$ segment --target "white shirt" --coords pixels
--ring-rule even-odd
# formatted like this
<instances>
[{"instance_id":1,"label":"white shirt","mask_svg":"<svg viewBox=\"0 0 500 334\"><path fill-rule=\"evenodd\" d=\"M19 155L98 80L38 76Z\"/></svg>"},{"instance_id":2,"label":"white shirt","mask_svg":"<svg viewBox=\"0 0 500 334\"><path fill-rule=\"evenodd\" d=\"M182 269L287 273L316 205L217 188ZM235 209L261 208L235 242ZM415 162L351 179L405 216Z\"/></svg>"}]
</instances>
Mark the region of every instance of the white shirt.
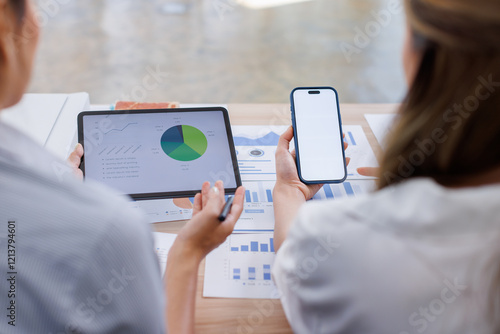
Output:
<instances>
[{"instance_id":1,"label":"white shirt","mask_svg":"<svg viewBox=\"0 0 500 334\"><path fill-rule=\"evenodd\" d=\"M282 303L291 326L296 333L361 333L400 334L487 333L489 329L486 318L491 284L494 275L500 266L500 185L454 190L442 187L430 179L415 179L357 199L308 203L301 210L286 240L277 253L273 271L275 281L282 294Z\"/></svg>"},{"instance_id":2,"label":"white shirt","mask_svg":"<svg viewBox=\"0 0 500 334\"><path fill-rule=\"evenodd\" d=\"M125 199L100 185L78 182L65 163L53 157L31 140L12 128L0 123L0 333L165 333L163 287L157 259L154 253L152 236L148 225L138 213L128 208ZM15 241L15 262L11 268L6 255L10 238ZM15 222L15 236L9 229L9 221ZM13 301L16 310L7 310Z\"/></svg>"}]
</instances>

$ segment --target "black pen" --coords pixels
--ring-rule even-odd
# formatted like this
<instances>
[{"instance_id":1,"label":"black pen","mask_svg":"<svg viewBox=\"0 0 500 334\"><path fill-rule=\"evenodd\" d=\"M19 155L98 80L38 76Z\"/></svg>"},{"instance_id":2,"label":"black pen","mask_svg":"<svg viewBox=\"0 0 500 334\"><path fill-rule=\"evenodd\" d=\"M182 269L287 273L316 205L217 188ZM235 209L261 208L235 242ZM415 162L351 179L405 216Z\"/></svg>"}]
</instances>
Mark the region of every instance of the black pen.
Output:
<instances>
[{"instance_id":1,"label":"black pen","mask_svg":"<svg viewBox=\"0 0 500 334\"><path fill-rule=\"evenodd\" d=\"M234 200L234 196L229 196L227 200L221 213L218 218L220 222L224 222L227 217L231 208L232 204Z\"/></svg>"}]
</instances>

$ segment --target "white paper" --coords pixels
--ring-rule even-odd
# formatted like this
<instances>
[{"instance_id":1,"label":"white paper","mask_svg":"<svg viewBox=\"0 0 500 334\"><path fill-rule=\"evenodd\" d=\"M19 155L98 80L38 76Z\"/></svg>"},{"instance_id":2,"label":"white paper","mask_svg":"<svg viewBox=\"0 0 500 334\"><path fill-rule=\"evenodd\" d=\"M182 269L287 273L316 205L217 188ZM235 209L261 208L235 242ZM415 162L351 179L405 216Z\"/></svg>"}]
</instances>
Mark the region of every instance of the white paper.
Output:
<instances>
[{"instance_id":1,"label":"white paper","mask_svg":"<svg viewBox=\"0 0 500 334\"><path fill-rule=\"evenodd\" d=\"M206 259L203 297L232 298L271 299L277 299L279 294L271 278L271 272L275 257L273 234L267 233L265 234L234 234L228 237L226 241L220 246L209 254Z\"/></svg>"},{"instance_id":2,"label":"white paper","mask_svg":"<svg viewBox=\"0 0 500 334\"><path fill-rule=\"evenodd\" d=\"M272 200L272 192L275 182L273 181L265 181L263 182L244 182L243 185L247 188L247 193L251 200L246 202L241 216L234 229L234 233L244 233L253 232L258 233L274 231L274 212ZM177 199L164 199L135 201L129 202L129 206L134 209L141 210L146 216L149 223L167 222L191 219L193 211L193 198L179 198ZM254 193L258 192L259 196L255 202Z\"/></svg>"},{"instance_id":3,"label":"white paper","mask_svg":"<svg viewBox=\"0 0 500 334\"><path fill-rule=\"evenodd\" d=\"M7 124L17 129L33 139L42 146L44 146L68 98L68 94L25 94L20 102L16 105L10 108L2 110L0 114L0 119ZM76 126L76 118L75 120L75 128Z\"/></svg>"},{"instance_id":4,"label":"white paper","mask_svg":"<svg viewBox=\"0 0 500 334\"><path fill-rule=\"evenodd\" d=\"M273 196L272 192L276 181L245 181L242 185L246 188L244 210L234 229L234 233L264 233L274 231L274 215ZM149 223L166 222L191 219L192 213L192 204L193 198L188 199L171 199L149 200L130 202L130 207L140 210L146 215ZM313 200L342 199L350 197L356 197L368 193L375 189L375 181L371 180L348 180L341 184L332 184L324 185L313 198Z\"/></svg>"},{"instance_id":5,"label":"white paper","mask_svg":"<svg viewBox=\"0 0 500 334\"><path fill-rule=\"evenodd\" d=\"M345 136L345 140L348 144L348 147L345 153L346 157L350 157L350 162L347 168L348 172L347 180L359 180L374 179L374 177L368 177L360 175L357 171L357 168L362 167L378 167L378 163L374 153L362 128L360 125L344 125L343 129Z\"/></svg>"},{"instance_id":6,"label":"white paper","mask_svg":"<svg viewBox=\"0 0 500 334\"><path fill-rule=\"evenodd\" d=\"M69 94L65 104L55 124L54 125L45 145L46 149L57 156L61 159L65 160L74 149L78 139L77 128L77 118L79 113L89 108L89 97L88 93L77 93L73 94Z\"/></svg>"},{"instance_id":7,"label":"white paper","mask_svg":"<svg viewBox=\"0 0 500 334\"><path fill-rule=\"evenodd\" d=\"M235 146L241 177L243 181L276 181L275 157L276 147L278 143L279 137L287 128L287 126L276 126L272 127L264 126L232 126L233 138Z\"/></svg>"},{"instance_id":8,"label":"white paper","mask_svg":"<svg viewBox=\"0 0 500 334\"><path fill-rule=\"evenodd\" d=\"M184 198L180 198L178 199L165 199L145 200L129 202L130 208L141 210L146 216L149 223L166 222L191 219L193 210L192 199Z\"/></svg>"},{"instance_id":9,"label":"white paper","mask_svg":"<svg viewBox=\"0 0 500 334\"><path fill-rule=\"evenodd\" d=\"M177 236L176 234L163 233L157 232L153 232L154 242L154 248L157 255L160 266L161 275L164 276L167 262L168 254Z\"/></svg>"},{"instance_id":10,"label":"white paper","mask_svg":"<svg viewBox=\"0 0 500 334\"><path fill-rule=\"evenodd\" d=\"M384 148L385 146L385 139L396 116L396 114L365 114L364 116L381 147Z\"/></svg>"},{"instance_id":11,"label":"white paper","mask_svg":"<svg viewBox=\"0 0 500 334\"><path fill-rule=\"evenodd\" d=\"M88 110L89 111L103 111L112 110L114 109L114 105L101 104L97 105L98 104L93 104L92 106L91 104Z\"/></svg>"},{"instance_id":12,"label":"white paper","mask_svg":"<svg viewBox=\"0 0 500 334\"><path fill-rule=\"evenodd\" d=\"M217 107L222 107L226 109L228 108L226 104L180 104L179 107L182 108L200 108Z\"/></svg>"},{"instance_id":13,"label":"white paper","mask_svg":"<svg viewBox=\"0 0 500 334\"><path fill-rule=\"evenodd\" d=\"M0 114L0 119L4 122L24 133L53 154L62 160L65 160L76 144L77 138L77 115L87 107L89 106L89 98L87 93L76 93L74 94L25 94L19 104L11 108L3 110Z\"/></svg>"},{"instance_id":14,"label":"white paper","mask_svg":"<svg viewBox=\"0 0 500 334\"><path fill-rule=\"evenodd\" d=\"M234 229L234 233L251 233L274 232L274 210L272 192L276 181L244 181L243 185L246 191L245 196L245 203L243 212Z\"/></svg>"}]
</instances>

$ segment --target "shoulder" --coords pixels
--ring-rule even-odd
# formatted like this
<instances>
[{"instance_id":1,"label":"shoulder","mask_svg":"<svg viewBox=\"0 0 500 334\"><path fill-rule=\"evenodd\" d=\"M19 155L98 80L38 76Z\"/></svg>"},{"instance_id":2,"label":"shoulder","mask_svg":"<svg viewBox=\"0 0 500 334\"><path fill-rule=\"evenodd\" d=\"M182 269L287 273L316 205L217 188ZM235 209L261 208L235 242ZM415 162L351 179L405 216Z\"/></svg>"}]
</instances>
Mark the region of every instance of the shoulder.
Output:
<instances>
[{"instance_id":1,"label":"shoulder","mask_svg":"<svg viewBox=\"0 0 500 334\"><path fill-rule=\"evenodd\" d=\"M31 251L32 256L44 256L48 258L55 258L68 257L67 265L76 266L95 248L104 240L108 242L118 240L129 242L135 239L148 240L150 232L149 226L139 212L130 208L126 199L112 190L98 184L90 182L81 182L70 176L60 179L56 175L46 172L40 172L35 169L1 163L0 168L1 185L0 200L1 216L14 218L22 225L19 231L26 240L25 249Z\"/></svg>"},{"instance_id":2,"label":"shoulder","mask_svg":"<svg viewBox=\"0 0 500 334\"><path fill-rule=\"evenodd\" d=\"M500 187L496 186L473 189L446 189L427 179L415 179L359 198L342 201L309 203L302 208L287 238L277 254L273 272L277 284L283 294L282 299L285 310L295 330L299 332L318 332L320 328L332 333L351 332L368 332L386 333L395 328L408 328L408 318L421 305L426 305L438 295L452 282L473 282L477 276L470 277L471 273L482 273L485 268L477 269L481 262L476 259L489 257L490 249L486 249L485 242L491 242L491 235L498 235L500 208L496 204ZM372 320L389 316L392 321L384 323ZM463 307L457 304L457 313Z\"/></svg>"},{"instance_id":3,"label":"shoulder","mask_svg":"<svg viewBox=\"0 0 500 334\"><path fill-rule=\"evenodd\" d=\"M52 301L51 306L47 304L31 316L30 324L38 323L49 331L59 327L64 328L65 322L71 320L71 324L85 332L100 328L122 328L124 333L135 332L144 327L150 332L160 332L163 325L162 314L163 305L161 275L154 250L150 226L139 212L130 208L126 198L107 188L91 182L82 183L70 177L62 180L47 172L40 172L33 168L19 167L1 162L0 167L0 218L17 221L16 237L19 241L19 250L23 255L18 265L20 274L26 282L26 289L37 293L23 295L23 305L33 305L38 295L59 295L59 299L45 298L43 302ZM52 317L54 310L58 311L58 317ZM89 300L97 300L95 304L89 304ZM137 312L138 308L146 313Z\"/></svg>"},{"instance_id":4,"label":"shoulder","mask_svg":"<svg viewBox=\"0 0 500 334\"><path fill-rule=\"evenodd\" d=\"M404 258L409 257L404 266L413 267L411 272L423 269L420 277L429 275L426 269L410 257L404 241L385 229L374 225L373 210L387 210L386 202L395 196L391 190L343 201L310 202L302 208L287 237L277 254L273 271L276 283L282 294L282 300L285 311L295 331L300 332L325 332L336 333L359 332L382 332L375 328L370 328L370 320L376 312L370 310L377 309L377 300L384 297L390 287L384 285L398 280L397 275L392 269L395 263L403 263ZM397 317L403 324L407 315L392 308ZM400 293L407 293L406 288Z\"/></svg>"}]
</instances>

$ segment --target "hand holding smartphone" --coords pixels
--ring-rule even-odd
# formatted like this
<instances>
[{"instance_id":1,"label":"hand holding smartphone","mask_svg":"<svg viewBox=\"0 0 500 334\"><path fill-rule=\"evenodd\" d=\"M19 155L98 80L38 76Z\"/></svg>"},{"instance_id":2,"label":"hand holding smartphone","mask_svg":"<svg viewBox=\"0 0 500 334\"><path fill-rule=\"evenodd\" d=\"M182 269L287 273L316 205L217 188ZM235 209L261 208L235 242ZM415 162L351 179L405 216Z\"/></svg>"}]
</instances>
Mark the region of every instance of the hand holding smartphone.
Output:
<instances>
[{"instance_id":1,"label":"hand holding smartphone","mask_svg":"<svg viewBox=\"0 0 500 334\"><path fill-rule=\"evenodd\" d=\"M294 89L291 94L291 104L292 120L294 132L297 168L300 180L306 184L339 183L345 181L347 174L340 113L337 91L331 87L300 87Z\"/></svg>"}]
</instances>

